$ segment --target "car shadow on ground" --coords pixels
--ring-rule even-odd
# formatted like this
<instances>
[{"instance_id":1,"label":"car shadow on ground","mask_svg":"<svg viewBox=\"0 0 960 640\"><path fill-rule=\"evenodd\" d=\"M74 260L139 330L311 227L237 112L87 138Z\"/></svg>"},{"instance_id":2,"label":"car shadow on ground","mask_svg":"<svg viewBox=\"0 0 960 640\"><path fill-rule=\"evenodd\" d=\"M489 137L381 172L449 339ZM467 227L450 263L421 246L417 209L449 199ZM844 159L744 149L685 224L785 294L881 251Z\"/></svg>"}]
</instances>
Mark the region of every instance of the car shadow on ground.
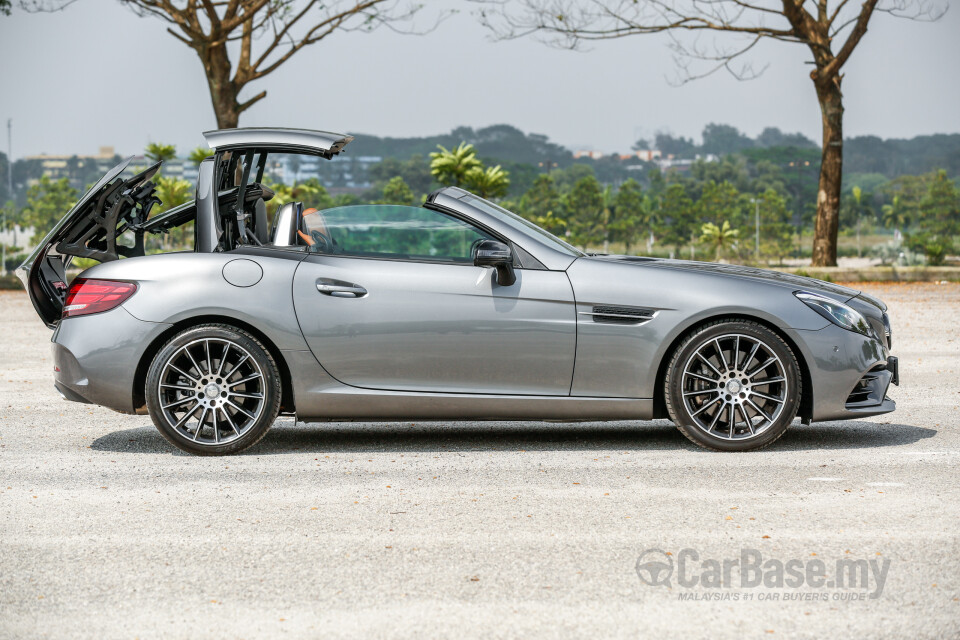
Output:
<instances>
[{"instance_id":1,"label":"car shadow on ground","mask_svg":"<svg viewBox=\"0 0 960 640\"><path fill-rule=\"evenodd\" d=\"M330 453L377 452L555 451L572 450L635 450L667 451L700 450L668 422L660 421L637 424L632 422L559 424L542 422L494 423L487 425L472 423L295 423L290 419L281 419L263 440L243 455L281 454L302 451ZM907 445L936 436L937 430L904 424L849 421L817 424L806 426L795 424L769 449L788 451L875 448ZM112 432L95 440L90 447L96 451L141 453L170 453L185 455L163 439L152 426Z\"/></svg>"}]
</instances>

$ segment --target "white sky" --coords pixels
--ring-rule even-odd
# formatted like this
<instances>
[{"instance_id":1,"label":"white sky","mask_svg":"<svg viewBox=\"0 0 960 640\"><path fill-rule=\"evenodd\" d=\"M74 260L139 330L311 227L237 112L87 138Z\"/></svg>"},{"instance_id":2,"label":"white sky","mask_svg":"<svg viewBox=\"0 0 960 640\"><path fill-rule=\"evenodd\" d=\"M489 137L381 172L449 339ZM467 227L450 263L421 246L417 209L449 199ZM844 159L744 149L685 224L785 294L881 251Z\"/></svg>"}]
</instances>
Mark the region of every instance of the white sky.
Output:
<instances>
[{"instance_id":1,"label":"white sky","mask_svg":"<svg viewBox=\"0 0 960 640\"><path fill-rule=\"evenodd\" d=\"M471 14L470 3L442 0L439 5L462 7L462 11L426 37L404 36L388 32L339 34L301 52L277 72L247 89L247 97L266 88L269 96L241 117L241 126L290 126L389 136L408 136L444 133L459 125L478 127L505 122L571 147L625 152L636 138L660 131L697 138L707 122L729 123L754 136L767 125L819 139L820 120L803 46L771 42L758 49L757 60L771 62L763 78L743 83L721 74L676 88L666 81L675 72L666 37L644 36L599 43L585 53L550 48L532 39L493 43ZM155 18L139 18L118 3L106 0L80 0L62 13L0 17L0 127L13 118L13 157L42 153L95 153L100 145L114 145L120 154L140 152L148 141L173 142L184 152L202 142L200 131L216 127L202 70L196 54L165 32L165 24ZM845 71L846 136L875 134L884 138L960 132L960 7L955 5L939 23L916 23L879 14ZM6 153L6 131L1 131L2 149Z\"/></svg>"}]
</instances>

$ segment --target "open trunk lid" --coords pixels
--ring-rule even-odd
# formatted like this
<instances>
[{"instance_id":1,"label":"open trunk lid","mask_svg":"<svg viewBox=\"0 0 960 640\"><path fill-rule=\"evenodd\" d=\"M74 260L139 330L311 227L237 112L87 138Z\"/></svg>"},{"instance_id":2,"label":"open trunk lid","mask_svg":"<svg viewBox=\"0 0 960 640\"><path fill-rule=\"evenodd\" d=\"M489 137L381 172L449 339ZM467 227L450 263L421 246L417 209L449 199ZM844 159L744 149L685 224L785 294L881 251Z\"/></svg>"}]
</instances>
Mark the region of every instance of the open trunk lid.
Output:
<instances>
[{"instance_id":1,"label":"open trunk lid","mask_svg":"<svg viewBox=\"0 0 960 640\"><path fill-rule=\"evenodd\" d=\"M128 180L120 177L131 161L132 156L114 167L86 192L76 204L52 229L16 271L29 295L37 313L48 327L54 328L59 321L67 289L66 272L73 257L84 257L103 262L144 254L143 229L151 208L159 201L154 194L155 186L150 180L159 170L161 163L156 163ZM130 231L134 243L126 245L117 242L119 236Z\"/></svg>"}]
</instances>

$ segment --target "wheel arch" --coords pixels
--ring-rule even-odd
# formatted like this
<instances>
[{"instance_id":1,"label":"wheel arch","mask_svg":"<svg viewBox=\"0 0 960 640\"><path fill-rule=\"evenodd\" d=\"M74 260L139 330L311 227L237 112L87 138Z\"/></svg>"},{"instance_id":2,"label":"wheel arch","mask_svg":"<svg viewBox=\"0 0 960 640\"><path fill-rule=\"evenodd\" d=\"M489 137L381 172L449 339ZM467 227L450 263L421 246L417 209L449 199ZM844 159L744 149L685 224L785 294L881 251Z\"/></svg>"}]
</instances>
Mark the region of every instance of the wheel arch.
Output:
<instances>
[{"instance_id":1,"label":"wheel arch","mask_svg":"<svg viewBox=\"0 0 960 640\"><path fill-rule=\"evenodd\" d=\"M145 386L147 374L154 357L173 336L186 329L205 324L222 324L231 326L251 334L267 348L277 365L281 380L282 397L280 409L281 413L294 413L295 407L292 379L288 365L281 352L265 333L252 324L230 316L211 314L206 314L182 319L173 324L154 339L143 353L135 372L132 393L134 410L138 414L146 414Z\"/></svg>"},{"instance_id":2,"label":"wheel arch","mask_svg":"<svg viewBox=\"0 0 960 640\"><path fill-rule=\"evenodd\" d=\"M745 321L757 323L772 331L788 345L797 359L801 376L801 397L798 414L804 422L808 422L813 416L813 391L811 373L803 351L799 348L795 340L778 326L767 319L745 313L722 313L698 319L678 334L663 353L659 363L655 381L653 403L653 419L670 419L666 407L664 383L668 367L674 353L684 340L705 324L720 321Z\"/></svg>"}]
</instances>

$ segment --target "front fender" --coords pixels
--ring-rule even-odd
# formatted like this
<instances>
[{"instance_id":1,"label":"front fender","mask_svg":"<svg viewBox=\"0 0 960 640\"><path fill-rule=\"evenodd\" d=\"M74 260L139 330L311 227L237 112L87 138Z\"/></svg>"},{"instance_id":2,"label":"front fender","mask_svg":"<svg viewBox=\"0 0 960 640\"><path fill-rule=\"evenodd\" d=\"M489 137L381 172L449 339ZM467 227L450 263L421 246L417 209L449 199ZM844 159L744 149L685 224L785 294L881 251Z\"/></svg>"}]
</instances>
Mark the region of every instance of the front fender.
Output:
<instances>
[{"instance_id":1,"label":"front fender","mask_svg":"<svg viewBox=\"0 0 960 640\"><path fill-rule=\"evenodd\" d=\"M567 270L576 296L578 332L576 364L571 396L654 398L657 372L663 359L669 356L673 342L693 327L712 318L734 316L758 319L778 328L795 341L801 340L801 331L817 331L830 324L794 297L790 288L759 282L750 282L717 274L659 269L643 269L642 265L580 259ZM641 307L655 312L653 319L639 324L621 324L598 322L590 315L594 306Z\"/></svg>"}]
</instances>

